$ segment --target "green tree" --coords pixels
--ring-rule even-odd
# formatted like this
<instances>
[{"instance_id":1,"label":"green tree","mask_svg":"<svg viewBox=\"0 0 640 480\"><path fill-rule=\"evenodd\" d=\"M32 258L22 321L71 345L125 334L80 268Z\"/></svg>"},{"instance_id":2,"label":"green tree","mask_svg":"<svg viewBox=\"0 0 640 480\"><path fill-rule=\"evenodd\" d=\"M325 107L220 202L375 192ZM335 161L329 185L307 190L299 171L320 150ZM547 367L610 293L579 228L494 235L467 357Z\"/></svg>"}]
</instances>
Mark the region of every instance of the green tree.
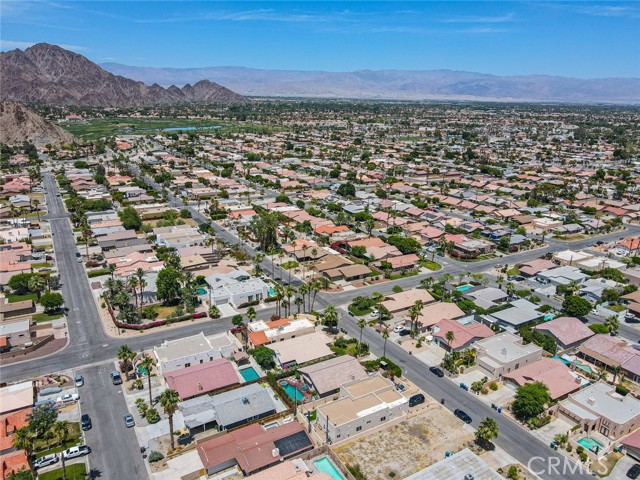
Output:
<instances>
[{"instance_id":1,"label":"green tree","mask_svg":"<svg viewBox=\"0 0 640 480\"><path fill-rule=\"evenodd\" d=\"M46 283L43 277L39 275L33 275L28 281L28 287L29 291L36 293L39 299L41 297L41 293L44 288Z\"/></svg>"},{"instance_id":2,"label":"green tree","mask_svg":"<svg viewBox=\"0 0 640 480\"><path fill-rule=\"evenodd\" d=\"M387 341L390 335L388 330L386 327L382 332L382 337L384 341L383 348L383 357L386 357L386 347Z\"/></svg>"},{"instance_id":3,"label":"green tree","mask_svg":"<svg viewBox=\"0 0 640 480\"><path fill-rule=\"evenodd\" d=\"M51 432L56 440L57 445L63 445L66 440L68 436L69 431L69 425L67 421L58 421L53 424L51 428ZM66 468L64 455L60 455L61 460L62 472L62 476L63 480L66 480Z\"/></svg>"},{"instance_id":4,"label":"green tree","mask_svg":"<svg viewBox=\"0 0 640 480\"><path fill-rule=\"evenodd\" d=\"M350 182L345 182L339 186L337 190L337 194L343 197L355 197L356 191L355 186Z\"/></svg>"},{"instance_id":5,"label":"green tree","mask_svg":"<svg viewBox=\"0 0 640 480\"><path fill-rule=\"evenodd\" d=\"M155 365L155 361L151 355L145 355L141 361L139 365L142 370L147 372L148 385L149 393L149 405L153 407L153 402L151 380L152 373Z\"/></svg>"},{"instance_id":6,"label":"green tree","mask_svg":"<svg viewBox=\"0 0 640 480\"><path fill-rule=\"evenodd\" d=\"M253 216L250 221L249 228L252 234L258 243L260 249L264 252L268 252L277 245L277 229L279 225L279 221L277 212L267 212L265 211Z\"/></svg>"},{"instance_id":7,"label":"green tree","mask_svg":"<svg viewBox=\"0 0 640 480\"><path fill-rule=\"evenodd\" d=\"M136 210L132 207L126 207L118 213L118 215L125 229L130 230L140 230L142 226L142 220L140 216Z\"/></svg>"},{"instance_id":8,"label":"green tree","mask_svg":"<svg viewBox=\"0 0 640 480\"><path fill-rule=\"evenodd\" d=\"M476 440L479 445L485 445L489 444L492 439L497 438L499 432L499 428L498 424L496 420L490 417L485 417L480 423L476 432Z\"/></svg>"},{"instance_id":9,"label":"green tree","mask_svg":"<svg viewBox=\"0 0 640 480\"><path fill-rule=\"evenodd\" d=\"M126 360L130 360L134 358L136 353L132 351L128 345L124 344L120 346L117 354L117 358L122 361Z\"/></svg>"},{"instance_id":10,"label":"green tree","mask_svg":"<svg viewBox=\"0 0 640 480\"><path fill-rule=\"evenodd\" d=\"M586 315L590 312L591 308L591 304L585 299L581 297L573 295L569 295L564 299L562 306L565 311L568 315L578 317L582 317Z\"/></svg>"},{"instance_id":11,"label":"green tree","mask_svg":"<svg viewBox=\"0 0 640 480\"><path fill-rule=\"evenodd\" d=\"M58 310L62 305L64 300L61 294L57 292L52 292L48 291L43 294L40 299L40 303L44 308L45 312L49 312Z\"/></svg>"},{"instance_id":12,"label":"green tree","mask_svg":"<svg viewBox=\"0 0 640 480\"><path fill-rule=\"evenodd\" d=\"M452 342L456 339L455 334L453 331L447 331L445 334L445 338L449 347L451 347Z\"/></svg>"},{"instance_id":13,"label":"green tree","mask_svg":"<svg viewBox=\"0 0 640 480\"><path fill-rule=\"evenodd\" d=\"M323 315L325 324L329 327L330 333L337 329L338 319L338 313L334 305L330 303L326 308Z\"/></svg>"},{"instance_id":14,"label":"green tree","mask_svg":"<svg viewBox=\"0 0 640 480\"><path fill-rule=\"evenodd\" d=\"M260 346L253 351L253 356L257 363L265 370L269 370L275 367L274 352L269 348L264 346Z\"/></svg>"},{"instance_id":15,"label":"green tree","mask_svg":"<svg viewBox=\"0 0 640 480\"><path fill-rule=\"evenodd\" d=\"M11 277L8 282L8 286L16 293L24 293L30 291L29 287L29 283L32 278L39 275L34 273L19 273Z\"/></svg>"},{"instance_id":16,"label":"green tree","mask_svg":"<svg viewBox=\"0 0 640 480\"><path fill-rule=\"evenodd\" d=\"M180 274L174 267L165 267L158 274L156 283L157 293L157 298L166 303L170 303L179 298L181 292L180 281Z\"/></svg>"},{"instance_id":17,"label":"green tree","mask_svg":"<svg viewBox=\"0 0 640 480\"><path fill-rule=\"evenodd\" d=\"M367 324L365 318L361 318L357 320L357 325L360 329L360 335L358 344L357 355L360 355L362 352L362 340L363 330Z\"/></svg>"},{"instance_id":18,"label":"green tree","mask_svg":"<svg viewBox=\"0 0 640 480\"><path fill-rule=\"evenodd\" d=\"M178 403L180 400L178 393L175 391L170 389L166 389L159 397L159 402L163 409L166 415L168 415L169 423L170 439L171 449L174 450L175 448L174 438L173 431L174 433L173 422L173 416L177 409Z\"/></svg>"},{"instance_id":19,"label":"green tree","mask_svg":"<svg viewBox=\"0 0 640 480\"><path fill-rule=\"evenodd\" d=\"M512 405L512 409L516 417L523 421L527 420L540 414L544 411L545 406L550 400L548 389L546 385L540 382L533 382L519 387L516 392L515 399Z\"/></svg>"},{"instance_id":20,"label":"green tree","mask_svg":"<svg viewBox=\"0 0 640 480\"><path fill-rule=\"evenodd\" d=\"M615 315L611 315L605 320L604 325L608 328L609 332L613 333L617 332L620 326L619 318Z\"/></svg>"}]
</instances>

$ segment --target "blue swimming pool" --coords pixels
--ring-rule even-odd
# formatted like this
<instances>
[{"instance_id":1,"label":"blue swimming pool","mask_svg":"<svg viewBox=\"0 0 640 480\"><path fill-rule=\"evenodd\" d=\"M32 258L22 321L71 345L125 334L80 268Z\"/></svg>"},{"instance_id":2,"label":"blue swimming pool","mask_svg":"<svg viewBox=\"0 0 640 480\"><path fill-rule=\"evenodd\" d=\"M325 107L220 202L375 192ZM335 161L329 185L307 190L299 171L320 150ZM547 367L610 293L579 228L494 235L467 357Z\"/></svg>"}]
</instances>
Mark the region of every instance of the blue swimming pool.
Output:
<instances>
[{"instance_id":1,"label":"blue swimming pool","mask_svg":"<svg viewBox=\"0 0 640 480\"><path fill-rule=\"evenodd\" d=\"M287 395L292 401L296 401L300 402L304 399L304 395L299 389L285 381L281 381L281 385L284 389Z\"/></svg>"},{"instance_id":2,"label":"blue swimming pool","mask_svg":"<svg viewBox=\"0 0 640 480\"><path fill-rule=\"evenodd\" d=\"M272 297L276 295L276 291L272 288L270 288L269 291L269 296Z\"/></svg>"},{"instance_id":3,"label":"blue swimming pool","mask_svg":"<svg viewBox=\"0 0 640 480\"><path fill-rule=\"evenodd\" d=\"M255 369L252 367L248 367L239 370L240 373L245 382L248 382L259 378L259 376Z\"/></svg>"},{"instance_id":4,"label":"blue swimming pool","mask_svg":"<svg viewBox=\"0 0 640 480\"><path fill-rule=\"evenodd\" d=\"M584 437L580 439L577 443L584 447L587 450L589 450L593 452L596 450L596 446L598 451L601 451L604 447L601 443L591 438L585 437Z\"/></svg>"},{"instance_id":5,"label":"blue swimming pool","mask_svg":"<svg viewBox=\"0 0 640 480\"><path fill-rule=\"evenodd\" d=\"M205 289L201 288L197 288L196 290L198 295L202 296L207 294L207 291Z\"/></svg>"},{"instance_id":6,"label":"blue swimming pool","mask_svg":"<svg viewBox=\"0 0 640 480\"><path fill-rule=\"evenodd\" d=\"M324 457L315 461L314 465L318 471L322 472L330 476L335 480L344 480L344 478L333 464L327 457Z\"/></svg>"},{"instance_id":7,"label":"blue swimming pool","mask_svg":"<svg viewBox=\"0 0 640 480\"><path fill-rule=\"evenodd\" d=\"M456 287L456 290L463 292L468 290L472 288L473 288L473 286L468 284L467 285L463 285Z\"/></svg>"}]
</instances>

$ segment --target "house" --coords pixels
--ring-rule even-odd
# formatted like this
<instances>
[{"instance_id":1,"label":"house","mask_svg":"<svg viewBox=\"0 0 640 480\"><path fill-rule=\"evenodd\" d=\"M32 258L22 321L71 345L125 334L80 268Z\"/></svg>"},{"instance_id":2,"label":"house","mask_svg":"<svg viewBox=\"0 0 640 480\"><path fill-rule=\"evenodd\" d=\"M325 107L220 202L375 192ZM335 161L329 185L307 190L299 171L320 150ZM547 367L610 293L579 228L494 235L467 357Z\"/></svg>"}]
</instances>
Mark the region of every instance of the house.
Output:
<instances>
[{"instance_id":1,"label":"house","mask_svg":"<svg viewBox=\"0 0 640 480\"><path fill-rule=\"evenodd\" d=\"M171 371L189 367L193 365L211 362L220 358L231 358L234 352L235 341L228 334L224 333L210 337L206 337L202 332L199 334L174 340L165 340L159 347L154 347L153 351L157 362L159 373L164 374Z\"/></svg>"},{"instance_id":2,"label":"house","mask_svg":"<svg viewBox=\"0 0 640 480\"><path fill-rule=\"evenodd\" d=\"M511 307L506 309L483 316L485 320L492 324L497 324L508 329L515 329L525 324L539 320L543 318L544 314L538 310L538 305L534 304L526 299L521 299L510 302Z\"/></svg>"},{"instance_id":3,"label":"house","mask_svg":"<svg viewBox=\"0 0 640 480\"><path fill-rule=\"evenodd\" d=\"M581 272L580 269L573 266L564 266L558 267L541 272L536 275L536 281L542 284L555 286L560 285L567 285L572 282L580 284L590 277L589 276Z\"/></svg>"},{"instance_id":4,"label":"house","mask_svg":"<svg viewBox=\"0 0 640 480\"><path fill-rule=\"evenodd\" d=\"M0 478L3 480L11 478L13 474L16 474L22 471L30 471L30 464L26 452L23 450L16 450L6 453L0 454Z\"/></svg>"},{"instance_id":5,"label":"house","mask_svg":"<svg viewBox=\"0 0 640 480\"><path fill-rule=\"evenodd\" d=\"M473 452L468 447L439 461L438 462L415 473L405 478L404 480L502 480L505 478L496 472L485 460Z\"/></svg>"},{"instance_id":6,"label":"house","mask_svg":"<svg viewBox=\"0 0 640 480\"><path fill-rule=\"evenodd\" d=\"M203 235L195 227L187 225L179 225L175 226L153 228L153 233L156 237L156 244L160 246L171 248L180 248L188 246L192 246L204 243L205 239Z\"/></svg>"},{"instance_id":7,"label":"house","mask_svg":"<svg viewBox=\"0 0 640 480\"><path fill-rule=\"evenodd\" d=\"M18 411L32 407L36 398L36 393L33 380L10 385L0 388L0 415L2 415Z\"/></svg>"},{"instance_id":8,"label":"house","mask_svg":"<svg viewBox=\"0 0 640 480\"><path fill-rule=\"evenodd\" d=\"M534 326L533 329L551 335L556 342L560 350L567 350L577 347L583 342L595 335L593 331L588 326L578 319L574 317L560 317L553 320Z\"/></svg>"},{"instance_id":9,"label":"house","mask_svg":"<svg viewBox=\"0 0 640 480\"><path fill-rule=\"evenodd\" d=\"M248 303L256 301L260 301L269 296L269 286L260 278L251 276L246 272L242 270L235 270L226 274L220 273L213 274L205 278L205 281L208 285L208 295L211 305L220 305L229 303L236 307Z\"/></svg>"},{"instance_id":10,"label":"house","mask_svg":"<svg viewBox=\"0 0 640 480\"><path fill-rule=\"evenodd\" d=\"M386 296L385 300L381 303L391 314L396 314L407 310L420 300L426 305L431 303L435 300L430 293L425 289L414 288L409 290L396 293Z\"/></svg>"},{"instance_id":11,"label":"house","mask_svg":"<svg viewBox=\"0 0 640 480\"><path fill-rule=\"evenodd\" d=\"M519 271L521 276L528 277L534 277L538 274L546 270L557 267L555 263L549 260L543 259L535 259L530 261L524 262L518 265Z\"/></svg>"},{"instance_id":12,"label":"house","mask_svg":"<svg viewBox=\"0 0 640 480\"><path fill-rule=\"evenodd\" d=\"M354 380L362 379L367 377L367 373L357 359L349 355L344 355L298 369L298 371L306 384L316 391L321 398L336 393L342 385Z\"/></svg>"},{"instance_id":13,"label":"house","mask_svg":"<svg viewBox=\"0 0 640 480\"><path fill-rule=\"evenodd\" d=\"M556 400L561 399L581 388L581 379L576 375L572 373L568 366L559 360L551 358L541 358L541 359L510 372L503 375L503 380L507 386L514 388L522 386L531 383L540 382L547 386L549 394L552 400Z\"/></svg>"},{"instance_id":14,"label":"house","mask_svg":"<svg viewBox=\"0 0 640 480\"><path fill-rule=\"evenodd\" d=\"M553 254L553 260L560 265L567 266L575 266L577 262L580 262L588 259L592 257L593 255L589 253L580 251L565 250Z\"/></svg>"},{"instance_id":15,"label":"house","mask_svg":"<svg viewBox=\"0 0 640 480\"><path fill-rule=\"evenodd\" d=\"M453 320L461 318L465 316L465 312L458 307L455 303L445 302L439 302L424 306L416 321L415 327L418 331L423 332L430 330L441 321L447 319Z\"/></svg>"},{"instance_id":16,"label":"house","mask_svg":"<svg viewBox=\"0 0 640 480\"><path fill-rule=\"evenodd\" d=\"M589 362L599 367L604 367L611 371L615 371L619 368L619 375L623 376L627 379L637 383L640 382L640 351L627 344L623 339L604 334L599 334L591 337L579 346L577 355Z\"/></svg>"},{"instance_id":17,"label":"house","mask_svg":"<svg viewBox=\"0 0 640 480\"><path fill-rule=\"evenodd\" d=\"M636 460L640 461L640 430L636 430L635 432L622 439L619 443L626 449L626 454Z\"/></svg>"},{"instance_id":18,"label":"house","mask_svg":"<svg viewBox=\"0 0 640 480\"><path fill-rule=\"evenodd\" d=\"M476 363L480 368L480 370L486 372L487 376L491 379L501 378L512 371L536 361L542 358L542 348L532 343L524 345L520 337L508 332L505 332L477 341L474 346L477 352L476 357Z\"/></svg>"},{"instance_id":19,"label":"house","mask_svg":"<svg viewBox=\"0 0 640 480\"><path fill-rule=\"evenodd\" d=\"M474 289L465 293L465 297L470 297L476 305L484 309L488 309L493 307L506 301L508 297L508 293L500 289L492 287L484 287L486 288Z\"/></svg>"},{"instance_id":20,"label":"house","mask_svg":"<svg viewBox=\"0 0 640 480\"><path fill-rule=\"evenodd\" d=\"M470 321L465 317L464 321L459 321L448 319L444 319L440 321L434 326L432 335L433 335L435 343L439 345L447 351L459 351L469 348L475 341L496 335L488 326L474 321ZM447 338L448 331L453 333L453 338L450 342Z\"/></svg>"},{"instance_id":21,"label":"house","mask_svg":"<svg viewBox=\"0 0 640 480\"><path fill-rule=\"evenodd\" d=\"M457 257L465 259L474 259L481 255L489 253L497 247L494 243L481 240L470 239L454 243L452 250L450 251L451 255Z\"/></svg>"},{"instance_id":22,"label":"house","mask_svg":"<svg viewBox=\"0 0 640 480\"><path fill-rule=\"evenodd\" d=\"M7 348L22 347L32 343L31 322L31 317L28 317L7 322L0 322L0 340L4 345L0 344L0 348L7 349Z\"/></svg>"},{"instance_id":23,"label":"house","mask_svg":"<svg viewBox=\"0 0 640 480\"><path fill-rule=\"evenodd\" d=\"M334 354L328 346L332 341L328 336L321 332L315 332L303 336L282 341L269 346L274 352L276 363L280 368L285 369L295 365L299 365L310 361L320 359Z\"/></svg>"},{"instance_id":24,"label":"house","mask_svg":"<svg viewBox=\"0 0 640 480\"><path fill-rule=\"evenodd\" d=\"M186 426L192 435L212 429L225 430L232 429L241 425L252 422L276 413L276 406L269 392L259 384L253 383L212 396L206 395L193 398L179 403L178 408Z\"/></svg>"},{"instance_id":25,"label":"house","mask_svg":"<svg viewBox=\"0 0 640 480\"><path fill-rule=\"evenodd\" d=\"M246 476L280 463L284 460L298 455L313 448L313 444L304 427L297 422L293 421L267 429L256 423L198 442L196 448L205 470L208 475L212 475L237 465Z\"/></svg>"},{"instance_id":26,"label":"house","mask_svg":"<svg viewBox=\"0 0 640 480\"><path fill-rule=\"evenodd\" d=\"M323 275L333 282L342 280L347 281L351 281L365 278L373 272L366 266L359 264L352 264L346 266L340 267L332 270L324 271Z\"/></svg>"},{"instance_id":27,"label":"house","mask_svg":"<svg viewBox=\"0 0 640 480\"><path fill-rule=\"evenodd\" d=\"M32 411L32 407L28 407L9 413L0 415L0 454L13 449L13 441L15 432L19 429L28 425L28 418Z\"/></svg>"},{"instance_id":28,"label":"house","mask_svg":"<svg viewBox=\"0 0 640 480\"><path fill-rule=\"evenodd\" d=\"M317 408L317 417L315 428L318 433L323 432L328 442L336 442L370 429L377 427L382 424L406 416L409 410L408 399L397 391L393 382L379 375L355 380L341 386L339 399L325 404Z\"/></svg>"},{"instance_id":29,"label":"house","mask_svg":"<svg viewBox=\"0 0 640 480\"><path fill-rule=\"evenodd\" d=\"M33 300L27 300L15 302L10 302L5 298L0 298L0 321L6 321L32 315L35 311L35 305Z\"/></svg>"},{"instance_id":30,"label":"house","mask_svg":"<svg viewBox=\"0 0 640 480\"><path fill-rule=\"evenodd\" d=\"M616 440L623 436L632 432L640 425L640 401L632 395L623 396L617 393L615 386L600 382L597 382L575 393L569 395L567 399L557 404L553 411L556 416L565 420L572 424L580 425L581 429L586 432L597 432L612 440Z\"/></svg>"},{"instance_id":31,"label":"house","mask_svg":"<svg viewBox=\"0 0 640 480\"><path fill-rule=\"evenodd\" d=\"M249 347L253 348L275 342L278 342L297 337L315 332L315 323L308 318L304 317L303 318L289 319L285 318L267 322L260 320L252 322L247 325L248 331L248 339Z\"/></svg>"},{"instance_id":32,"label":"house","mask_svg":"<svg viewBox=\"0 0 640 480\"><path fill-rule=\"evenodd\" d=\"M219 389L239 384L240 380L237 372L232 362L224 358L220 358L212 361L166 372L164 376L167 386L178 393L180 400L186 400L198 396L208 394Z\"/></svg>"}]
</instances>

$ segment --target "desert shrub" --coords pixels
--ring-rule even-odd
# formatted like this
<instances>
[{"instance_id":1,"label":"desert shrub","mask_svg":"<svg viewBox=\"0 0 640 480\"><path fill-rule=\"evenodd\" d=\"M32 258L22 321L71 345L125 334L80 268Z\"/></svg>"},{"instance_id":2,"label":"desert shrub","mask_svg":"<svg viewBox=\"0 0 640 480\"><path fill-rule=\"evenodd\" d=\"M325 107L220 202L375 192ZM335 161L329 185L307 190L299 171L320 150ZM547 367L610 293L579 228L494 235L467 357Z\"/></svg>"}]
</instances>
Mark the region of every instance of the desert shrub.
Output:
<instances>
[{"instance_id":1,"label":"desert shrub","mask_svg":"<svg viewBox=\"0 0 640 480\"><path fill-rule=\"evenodd\" d=\"M152 407L147 409L145 417L147 421L151 424L155 424L156 423L160 420L160 416L158 412L155 408Z\"/></svg>"},{"instance_id":2,"label":"desert shrub","mask_svg":"<svg viewBox=\"0 0 640 480\"><path fill-rule=\"evenodd\" d=\"M154 463L162 460L164 457L162 453L156 450L152 451L148 457L149 464L150 463Z\"/></svg>"}]
</instances>

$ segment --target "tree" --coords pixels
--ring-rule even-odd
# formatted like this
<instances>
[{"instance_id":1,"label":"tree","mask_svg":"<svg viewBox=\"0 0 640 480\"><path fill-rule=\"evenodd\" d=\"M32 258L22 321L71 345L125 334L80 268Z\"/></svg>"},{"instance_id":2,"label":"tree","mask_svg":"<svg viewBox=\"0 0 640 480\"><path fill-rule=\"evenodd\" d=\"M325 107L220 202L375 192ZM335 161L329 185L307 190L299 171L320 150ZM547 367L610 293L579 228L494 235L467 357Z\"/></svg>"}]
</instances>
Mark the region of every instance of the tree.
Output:
<instances>
[{"instance_id":1,"label":"tree","mask_svg":"<svg viewBox=\"0 0 640 480\"><path fill-rule=\"evenodd\" d=\"M40 299L40 303L44 308L45 312L49 312L57 310L62 306L63 302L63 298L61 294L57 292L52 292L48 291L43 294Z\"/></svg>"},{"instance_id":2,"label":"tree","mask_svg":"<svg viewBox=\"0 0 640 480\"><path fill-rule=\"evenodd\" d=\"M27 426L17 429L13 435L13 447L18 450L23 450L27 453L27 458L30 458L33 452L33 448L34 438L30 429L29 426Z\"/></svg>"},{"instance_id":3,"label":"tree","mask_svg":"<svg viewBox=\"0 0 640 480\"><path fill-rule=\"evenodd\" d=\"M132 207L126 207L117 214L122 222L124 228L128 230L140 230L142 226L142 220L140 216L136 210Z\"/></svg>"},{"instance_id":4,"label":"tree","mask_svg":"<svg viewBox=\"0 0 640 480\"><path fill-rule=\"evenodd\" d=\"M173 423L173 416L177 409L177 405L180 400L178 393L175 391L170 389L166 389L159 397L159 402L163 409L169 420L170 442L172 451L175 447L174 439L173 430L174 432Z\"/></svg>"},{"instance_id":5,"label":"tree","mask_svg":"<svg viewBox=\"0 0 640 480\"><path fill-rule=\"evenodd\" d=\"M489 444L492 439L497 438L499 432L499 428L498 424L496 420L490 417L485 417L481 422L476 432L476 439L477 443L481 445L485 445Z\"/></svg>"},{"instance_id":6,"label":"tree","mask_svg":"<svg viewBox=\"0 0 640 480\"><path fill-rule=\"evenodd\" d=\"M19 293L30 292L29 283L32 278L40 275L33 273L20 273L12 276L8 281L8 285L14 292Z\"/></svg>"},{"instance_id":7,"label":"tree","mask_svg":"<svg viewBox=\"0 0 640 480\"><path fill-rule=\"evenodd\" d=\"M613 316L609 316L605 321L604 324L608 329L610 333L615 333L618 331L620 324L618 317L614 315L611 315Z\"/></svg>"},{"instance_id":8,"label":"tree","mask_svg":"<svg viewBox=\"0 0 640 480\"><path fill-rule=\"evenodd\" d=\"M153 407L153 402L151 382L151 376L153 369L155 365L155 361L151 355L145 355L141 361L139 365L141 370L147 372L149 395L149 405Z\"/></svg>"},{"instance_id":9,"label":"tree","mask_svg":"<svg viewBox=\"0 0 640 480\"><path fill-rule=\"evenodd\" d=\"M417 320L419 317L424 306L424 302L418 299L409 309L408 315L411 321L411 332L415 331L417 327Z\"/></svg>"},{"instance_id":10,"label":"tree","mask_svg":"<svg viewBox=\"0 0 640 480\"><path fill-rule=\"evenodd\" d=\"M347 182L340 185L337 190L337 194L343 197L355 197L356 191L355 187L351 182Z\"/></svg>"},{"instance_id":11,"label":"tree","mask_svg":"<svg viewBox=\"0 0 640 480\"><path fill-rule=\"evenodd\" d=\"M253 356L257 363L265 370L269 370L275 367L274 352L269 348L264 346L260 346L253 351Z\"/></svg>"},{"instance_id":12,"label":"tree","mask_svg":"<svg viewBox=\"0 0 640 480\"><path fill-rule=\"evenodd\" d=\"M157 298L166 303L170 303L179 297L181 291L179 279L180 279L180 274L174 267L166 267L158 273L156 284L157 290Z\"/></svg>"},{"instance_id":13,"label":"tree","mask_svg":"<svg viewBox=\"0 0 640 480\"><path fill-rule=\"evenodd\" d=\"M451 347L452 342L456 339L455 335L453 331L447 331L445 335L445 338L449 347Z\"/></svg>"},{"instance_id":14,"label":"tree","mask_svg":"<svg viewBox=\"0 0 640 480\"><path fill-rule=\"evenodd\" d=\"M277 245L277 230L279 223L278 215L277 212L267 212L265 211L253 216L250 221L249 228L254 237L259 244L259 248L264 252L267 252Z\"/></svg>"},{"instance_id":15,"label":"tree","mask_svg":"<svg viewBox=\"0 0 640 480\"><path fill-rule=\"evenodd\" d=\"M361 318L357 321L357 325L360 329L360 335L358 345L358 350L357 348L358 355L361 354L362 340L363 330L366 325L367 325L366 320L365 318Z\"/></svg>"},{"instance_id":16,"label":"tree","mask_svg":"<svg viewBox=\"0 0 640 480\"><path fill-rule=\"evenodd\" d=\"M384 341L383 348L383 357L386 357L386 347L387 341L390 335L388 330L386 327L382 332L382 337Z\"/></svg>"},{"instance_id":17,"label":"tree","mask_svg":"<svg viewBox=\"0 0 640 480\"><path fill-rule=\"evenodd\" d=\"M551 400L548 391L548 387L544 384L540 382L533 382L519 387L516 392L515 399L512 405L512 409L516 417L523 421L536 416L543 412L546 404Z\"/></svg>"},{"instance_id":18,"label":"tree","mask_svg":"<svg viewBox=\"0 0 640 480\"><path fill-rule=\"evenodd\" d=\"M41 293L45 286L45 281L41 275L35 275L28 279L28 287L29 291L36 293L39 299L41 298Z\"/></svg>"},{"instance_id":19,"label":"tree","mask_svg":"<svg viewBox=\"0 0 640 480\"><path fill-rule=\"evenodd\" d=\"M246 312L246 315L249 321L250 322L251 322L255 319L257 314L255 308L253 307L249 307Z\"/></svg>"},{"instance_id":20,"label":"tree","mask_svg":"<svg viewBox=\"0 0 640 480\"><path fill-rule=\"evenodd\" d=\"M68 434L69 425L67 421L57 421L52 425L51 430L52 433L55 438L58 445L62 445L66 441ZM66 468L64 455L60 454L62 469L63 476L63 480L66 480Z\"/></svg>"},{"instance_id":21,"label":"tree","mask_svg":"<svg viewBox=\"0 0 640 480\"><path fill-rule=\"evenodd\" d=\"M582 317L586 315L590 312L591 308L591 304L585 299L581 297L573 295L569 295L564 299L562 306L568 315L578 317Z\"/></svg>"},{"instance_id":22,"label":"tree","mask_svg":"<svg viewBox=\"0 0 640 480\"><path fill-rule=\"evenodd\" d=\"M325 324L329 327L330 332L334 332L333 331L335 327L337 330L338 317L338 313L334 305L330 303L326 308L323 315Z\"/></svg>"}]
</instances>

